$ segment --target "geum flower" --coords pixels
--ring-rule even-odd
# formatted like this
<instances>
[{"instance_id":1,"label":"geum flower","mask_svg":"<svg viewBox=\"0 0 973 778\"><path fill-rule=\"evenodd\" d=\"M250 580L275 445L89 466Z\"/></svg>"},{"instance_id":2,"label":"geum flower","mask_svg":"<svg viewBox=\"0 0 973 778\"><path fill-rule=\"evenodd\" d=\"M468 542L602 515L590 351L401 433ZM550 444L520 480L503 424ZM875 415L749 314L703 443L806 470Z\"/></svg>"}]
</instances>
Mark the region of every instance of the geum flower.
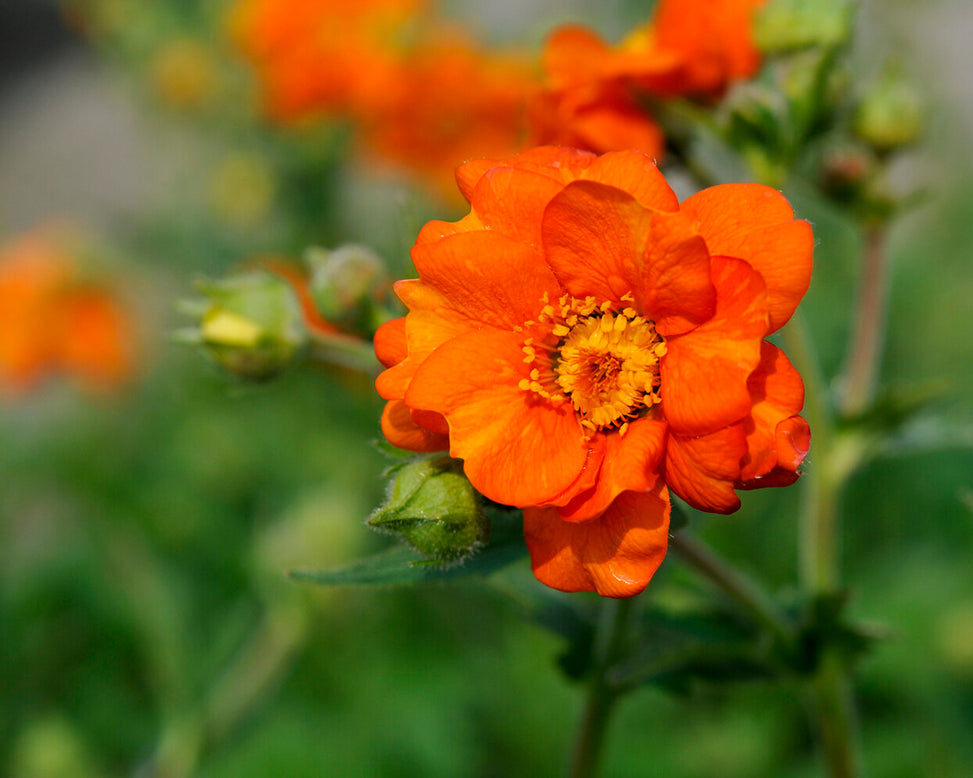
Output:
<instances>
[{"instance_id":1,"label":"geum flower","mask_svg":"<svg viewBox=\"0 0 973 778\"><path fill-rule=\"evenodd\" d=\"M721 185L704 190L680 203L650 158L636 151L594 154L544 146L506 161L472 160L457 170L458 183L472 210L457 223L429 222L421 231L411 254L420 278L397 282L395 289L410 313L383 326L376 335L377 354L386 366L376 385L388 402L381 425L393 444L414 451L450 450L478 491L495 502L524 508L525 533L536 577L550 586L567 591L594 590L605 596L626 597L642 591L663 559L667 544L670 489L697 509L728 514L741 506L735 490L794 482L809 445L810 430L802 417L803 381L781 350L763 339L787 322L810 283L813 238L808 223L796 219L782 194L759 184Z\"/></svg>"},{"instance_id":2,"label":"geum flower","mask_svg":"<svg viewBox=\"0 0 973 778\"><path fill-rule=\"evenodd\" d=\"M634 147L657 157L662 156L665 144L661 128L647 110L644 98L664 99L678 97L710 99L719 97L734 81L751 77L759 68L760 56L753 39L753 16L765 0L660 0L650 21L630 32L620 43L612 45L585 27L570 24L556 29L546 41L542 61L544 79L528 107L533 141L540 143L555 143L601 152Z\"/></svg>"}]
</instances>

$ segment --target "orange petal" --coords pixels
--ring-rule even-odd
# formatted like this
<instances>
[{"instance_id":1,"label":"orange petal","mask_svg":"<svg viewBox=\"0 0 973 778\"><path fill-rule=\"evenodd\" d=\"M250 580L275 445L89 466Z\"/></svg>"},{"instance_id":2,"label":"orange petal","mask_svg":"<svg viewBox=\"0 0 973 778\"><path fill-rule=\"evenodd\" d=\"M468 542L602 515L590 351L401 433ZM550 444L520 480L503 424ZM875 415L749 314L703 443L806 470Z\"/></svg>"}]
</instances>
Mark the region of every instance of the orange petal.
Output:
<instances>
[{"instance_id":1,"label":"orange petal","mask_svg":"<svg viewBox=\"0 0 973 778\"><path fill-rule=\"evenodd\" d=\"M761 345L761 361L748 380L748 387L753 403L750 415L744 424L747 436L748 453L743 462L741 480L746 481L763 476L778 465L777 430L779 424L800 412L804 402L804 387L801 377L782 351L765 340ZM783 459L789 462L794 462L793 447L787 443L787 448L792 450ZM803 459L802 455L789 469L793 472Z\"/></svg>"},{"instance_id":2,"label":"orange petal","mask_svg":"<svg viewBox=\"0 0 973 778\"><path fill-rule=\"evenodd\" d=\"M555 405L519 388L519 381L528 378L529 366L523 361L522 335L488 328L463 335L440 346L417 370L406 393L406 401L412 407L444 414L450 428L451 455L464 460L464 468L474 487L493 501L516 506L544 504L560 495L577 480L588 461L590 445L585 439L570 402Z\"/></svg>"},{"instance_id":3,"label":"orange petal","mask_svg":"<svg viewBox=\"0 0 973 778\"><path fill-rule=\"evenodd\" d=\"M771 469L747 480L740 480L735 487L739 489L752 489L790 485L799 477L798 469L809 451L811 439L809 424L801 416L792 416L778 423L774 431L774 442L777 464Z\"/></svg>"},{"instance_id":4,"label":"orange petal","mask_svg":"<svg viewBox=\"0 0 973 778\"><path fill-rule=\"evenodd\" d=\"M562 182L572 180L595 159L593 154L573 148L566 148L558 146L538 146L506 160L486 159L473 159L460 166L456 172L456 178L460 189L466 199L471 201L473 191L482 176L495 167L502 166L511 166L521 169L547 175Z\"/></svg>"},{"instance_id":5,"label":"orange petal","mask_svg":"<svg viewBox=\"0 0 973 778\"><path fill-rule=\"evenodd\" d=\"M382 431L389 442L398 447L406 450L424 453L445 450L449 448L449 440L448 435L438 434L416 424L407 405L402 400L395 400L387 403L383 412L381 420Z\"/></svg>"},{"instance_id":6,"label":"orange petal","mask_svg":"<svg viewBox=\"0 0 973 778\"><path fill-rule=\"evenodd\" d=\"M495 167L482 176L474 189L471 202L473 209L485 229L505 235L518 242L539 247L541 241L540 228L543 211L552 198L563 188L563 182L536 172L509 167Z\"/></svg>"},{"instance_id":7,"label":"orange petal","mask_svg":"<svg viewBox=\"0 0 973 778\"><path fill-rule=\"evenodd\" d=\"M472 325L470 321L447 309L427 310L419 309L410 312L405 319L405 332L408 354L405 359L382 372L376 379L376 389L379 395L388 400L402 399L415 371L428 355L444 342L471 330ZM421 290L421 282L407 288L413 291ZM395 287L401 293L399 284Z\"/></svg>"},{"instance_id":8,"label":"orange petal","mask_svg":"<svg viewBox=\"0 0 973 778\"><path fill-rule=\"evenodd\" d=\"M551 202L545 211L542 227L545 256L558 279L573 296L583 298L588 295L620 305L624 296L636 290L640 274L637 263L649 234L651 212L638 203L632 195L617 188L592 181L577 181L568 185Z\"/></svg>"},{"instance_id":9,"label":"orange petal","mask_svg":"<svg viewBox=\"0 0 973 778\"><path fill-rule=\"evenodd\" d=\"M404 360L408 353L405 330L405 317L400 317L386 322L377 329L374 338L374 346L377 357L384 366L390 367Z\"/></svg>"},{"instance_id":10,"label":"orange petal","mask_svg":"<svg viewBox=\"0 0 973 778\"><path fill-rule=\"evenodd\" d=\"M655 213L651 219L649 235L639 268L640 276L634 291L638 310L654 319L659 333L666 337L686 332L712 317L716 307L716 290L712 277L711 259L704 241L692 231L688 222L681 214Z\"/></svg>"},{"instance_id":11,"label":"orange petal","mask_svg":"<svg viewBox=\"0 0 973 778\"><path fill-rule=\"evenodd\" d=\"M578 25L565 25L555 30L546 40L542 57L542 65L548 82L555 89L579 83L590 83L596 75L601 63L606 57L609 51L607 43L597 35L585 27Z\"/></svg>"},{"instance_id":12,"label":"orange petal","mask_svg":"<svg viewBox=\"0 0 973 778\"><path fill-rule=\"evenodd\" d=\"M740 502L733 490L734 484L739 477L742 459L746 454L746 439L742 424L736 424L709 435L694 437L684 437L670 433L666 447L665 478L667 484L677 495L699 510L720 513L732 513L740 507Z\"/></svg>"},{"instance_id":13,"label":"orange petal","mask_svg":"<svg viewBox=\"0 0 973 778\"><path fill-rule=\"evenodd\" d=\"M661 364L662 408L674 431L683 435L700 435L712 432L742 419L750 413L751 399L747 384L748 378L760 361L761 340L767 328L764 285L760 276L746 263L739 260L713 257L713 278L717 291L716 313L709 321L689 333L667 339L668 351Z\"/></svg>"},{"instance_id":14,"label":"orange petal","mask_svg":"<svg viewBox=\"0 0 973 778\"><path fill-rule=\"evenodd\" d=\"M653 17L653 25L659 49L678 52L688 65L678 89L683 93L719 93L731 80L748 77L759 67L760 55L753 41L752 27L754 9L765 0L662 0L656 7Z\"/></svg>"},{"instance_id":15,"label":"orange petal","mask_svg":"<svg viewBox=\"0 0 973 778\"><path fill-rule=\"evenodd\" d=\"M667 548L670 507L667 490L660 482L653 491L644 493L626 492L620 495L600 517L584 523L562 521L555 508L527 508L524 512L525 535L535 576L546 585L565 591L596 591L603 596L621 598L634 596L644 590L664 558Z\"/></svg>"},{"instance_id":16,"label":"orange petal","mask_svg":"<svg viewBox=\"0 0 973 778\"><path fill-rule=\"evenodd\" d=\"M614 432L600 436L606 440L606 449L595 486L578 495L558 511L563 520L572 522L585 521L604 512L620 493L627 491L644 492L653 489L658 481L661 462L664 451L667 425L664 421L645 418L630 423L624 435Z\"/></svg>"},{"instance_id":17,"label":"orange petal","mask_svg":"<svg viewBox=\"0 0 973 778\"><path fill-rule=\"evenodd\" d=\"M645 208L670 212L679 210L678 199L651 157L641 152L629 150L607 153L599 157L582 173L581 178L613 186L630 194Z\"/></svg>"},{"instance_id":18,"label":"orange petal","mask_svg":"<svg viewBox=\"0 0 973 778\"><path fill-rule=\"evenodd\" d=\"M448 236L435 243L416 245L412 251L412 258L424 284L432 287L444 297L449 308L473 320L489 325L512 329L535 317L541 306L540 299L545 294L556 298L560 287L537 249L492 231L485 230Z\"/></svg>"},{"instance_id":19,"label":"orange petal","mask_svg":"<svg viewBox=\"0 0 973 778\"><path fill-rule=\"evenodd\" d=\"M552 142L573 143L589 150L600 153L621 149L635 149L654 158L663 156L665 146L663 133L658 123L627 95L620 97L599 96L595 102L584 100L579 104L572 104L566 97L561 104Z\"/></svg>"},{"instance_id":20,"label":"orange petal","mask_svg":"<svg viewBox=\"0 0 973 778\"><path fill-rule=\"evenodd\" d=\"M705 189L683 202L681 210L697 221L697 229L705 239L711 253L734 257L745 260L764 277L767 287L770 333L780 328L790 317L809 286L813 262L813 237L810 226L806 221L794 221L792 209L783 195L769 187L756 184L728 184Z\"/></svg>"}]
</instances>

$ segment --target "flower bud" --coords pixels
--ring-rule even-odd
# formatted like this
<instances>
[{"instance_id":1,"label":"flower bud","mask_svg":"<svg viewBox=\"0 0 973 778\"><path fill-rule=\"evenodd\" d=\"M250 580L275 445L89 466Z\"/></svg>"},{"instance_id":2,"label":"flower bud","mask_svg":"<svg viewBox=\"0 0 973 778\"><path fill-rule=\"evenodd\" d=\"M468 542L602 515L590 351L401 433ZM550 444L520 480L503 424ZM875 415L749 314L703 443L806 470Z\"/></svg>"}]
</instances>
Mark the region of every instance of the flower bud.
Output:
<instances>
[{"instance_id":1,"label":"flower bud","mask_svg":"<svg viewBox=\"0 0 973 778\"><path fill-rule=\"evenodd\" d=\"M347 245L334 250L313 247L306 252L304 258L309 270L309 288L317 308L322 317L347 331L371 333L382 322L376 318L376 302L387 290L389 283L387 274L382 259L370 249L359 245Z\"/></svg>"},{"instance_id":2,"label":"flower bud","mask_svg":"<svg viewBox=\"0 0 973 778\"><path fill-rule=\"evenodd\" d=\"M368 524L374 528L398 533L409 543L425 555L440 562L457 561L467 556L486 540L489 529L479 496L463 473L461 463L446 456L436 455L412 460L396 469L390 487L388 501L368 519Z\"/></svg>"},{"instance_id":3,"label":"flower bud","mask_svg":"<svg viewBox=\"0 0 973 778\"><path fill-rule=\"evenodd\" d=\"M859 106L855 116L854 129L857 135L867 142L879 153L886 153L915 142L922 132L922 108L920 99L914 88L900 76L892 72L886 72L872 87Z\"/></svg>"},{"instance_id":4,"label":"flower bud","mask_svg":"<svg viewBox=\"0 0 973 778\"><path fill-rule=\"evenodd\" d=\"M777 54L816 46L827 47L837 46L848 40L851 32L854 3L849 0L771 0L758 11L754 24L754 37L758 47L766 54Z\"/></svg>"},{"instance_id":5,"label":"flower bud","mask_svg":"<svg viewBox=\"0 0 973 778\"><path fill-rule=\"evenodd\" d=\"M819 182L823 191L839 202L853 202L860 197L875 175L876 169L876 161L874 153L866 146L844 142L830 145L823 152L820 169Z\"/></svg>"},{"instance_id":6,"label":"flower bud","mask_svg":"<svg viewBox=\"0 0 973 778\"><path fill-rule=\"evenodd\" d=\"M299 307L291 288L283 279L268 273L252 272L217 281L205 280L197 282L197 287L207 297L204 301L184 306L185 311L200 316L199 329L181 332L181 340L200 344L221 367L241 377L257 380L270 378L285 368L305 339Z\"/></svg>"}]
</instances>

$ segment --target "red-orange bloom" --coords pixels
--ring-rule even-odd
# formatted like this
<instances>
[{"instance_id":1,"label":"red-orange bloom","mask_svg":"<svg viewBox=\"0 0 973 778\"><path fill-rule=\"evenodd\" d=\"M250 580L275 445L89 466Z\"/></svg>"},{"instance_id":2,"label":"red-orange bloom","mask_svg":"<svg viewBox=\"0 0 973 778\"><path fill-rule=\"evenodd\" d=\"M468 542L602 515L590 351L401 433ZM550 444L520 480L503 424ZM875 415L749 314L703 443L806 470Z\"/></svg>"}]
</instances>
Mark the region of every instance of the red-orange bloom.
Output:
<instances>
[{"instance_id":1,"label":"red-orange bloom","mask_svg":"<svg viewBox=\"0 0 973 778\"><path fill-rule=\"evenodd\" d=\"M60 248L52 235L39 231L26 234L0 249L0 387L18 391L30 389L49 374L59 371L79 378L86 387L98 390L114 388L130 376L134 366L134 348L130 318L115 298L106 290L79 282L73 259Z\"/></svg>"},{"instance_id":2,"label":"red-orange bloom","mask_svg":"<svg viewBox=\"0 0 973 778\"><path fill-rule=\"evenodd\" d=\"M793 482L809 445L809 427L801 417L804 384L782 352L763 339L787 322L808 286L812 262L812 234L777 191L761 185L726 185L709 188L680 203L650 158L634 150L601 155L543 146L503 162L478 159L461 167L456 177L472 211L457 223L429 222L420 233L411 254L420 278L397 283L396 291L410 313L378 330L375 350L388 369L377 380L378 391L389 401L381 425L391 443L417 452L446 449L462 461L473 486L493 501L524 508L526 537L536 577L554 588L623 597L641 592L661 562L667 546L670 489L698 509L729 514L741 505L734 490Z\"/></svg>"},{"instance_id":3,"label":"red-orange bloom","mask_svg":"<svg viewBox=\"0 0 973 778\"><path fill-rule=\"evenodd\" d=\"M534 140L539 143L557 143L601 152L635 147L654 156L662 156L663 142L661 131L642 103L643 97L716 97L733 81L753 76L761 61L753 40L752 19L755 9L766 0L661 0L650 23L631 32L619 45L612 46L585 28L570 25L556 30L546 43L543 60L545 84L531 104L531 121Z\"/></svg>"}]
</instances>

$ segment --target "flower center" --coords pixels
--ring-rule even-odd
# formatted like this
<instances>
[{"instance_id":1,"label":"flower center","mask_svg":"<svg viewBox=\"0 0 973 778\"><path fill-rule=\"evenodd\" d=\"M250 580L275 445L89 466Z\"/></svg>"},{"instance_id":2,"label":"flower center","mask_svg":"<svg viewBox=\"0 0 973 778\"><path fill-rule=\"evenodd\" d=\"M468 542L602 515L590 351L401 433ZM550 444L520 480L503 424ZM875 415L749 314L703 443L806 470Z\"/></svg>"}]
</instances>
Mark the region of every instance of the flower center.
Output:
<instances>
[{"instance_id":1,"label":"flower center","mask_svg":"<svg viewBox=\"0 0 973 778\"><path fill-rule=\"evenodd\" d=\"M582 300L565 296L556 305L545 305L539 323L551 323L550 335L541 341L528 337L524 346L527 362L535 364L530 381L522 381L520 386L551 400L571 401L584 427L590 432L617 426L623 434L628 422L661 402L659 364L666 351L666 345L651 321L630 308L615 312L607 302L598 306L593 297Z\"/></svg>"}]
</instances>

